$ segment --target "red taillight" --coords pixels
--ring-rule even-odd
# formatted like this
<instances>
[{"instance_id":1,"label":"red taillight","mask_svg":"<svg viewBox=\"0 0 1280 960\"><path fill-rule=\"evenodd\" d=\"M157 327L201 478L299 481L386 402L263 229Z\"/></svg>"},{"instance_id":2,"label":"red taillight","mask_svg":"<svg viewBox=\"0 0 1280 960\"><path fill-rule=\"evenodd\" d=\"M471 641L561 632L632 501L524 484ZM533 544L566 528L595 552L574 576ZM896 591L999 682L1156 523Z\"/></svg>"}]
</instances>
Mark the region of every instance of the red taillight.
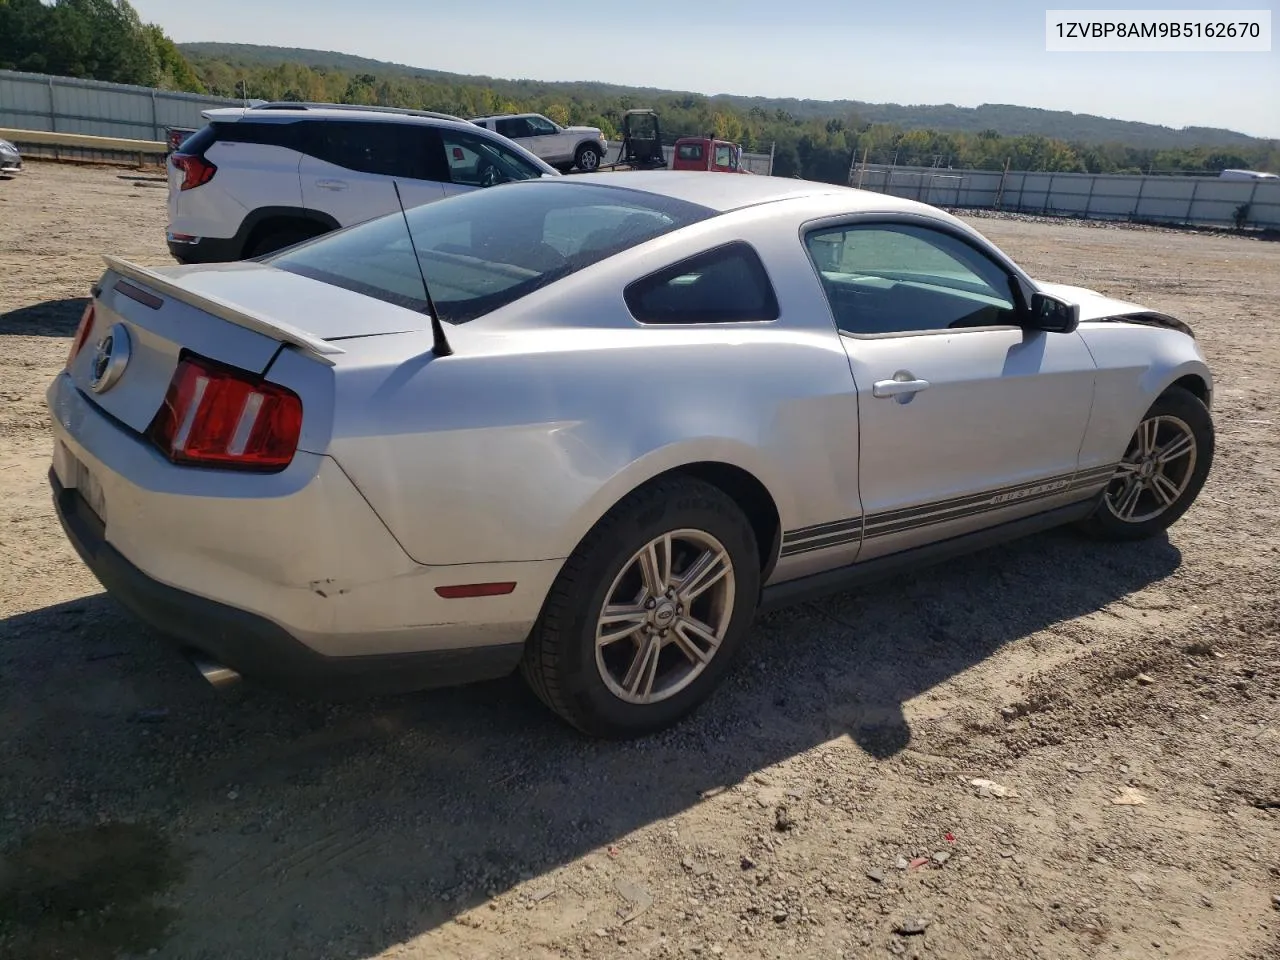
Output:
<instances>
[{"instance_id":1,"label":"red taillight","mask_svg":"<svg viewBox=\"0 0 1280 960\"><path fill-rule=\"evenodd\" d=\"M189 190L207 183L216 173L217 167L202 157L188 154L175 153L171 157L171 161L175 167L183 172L184 176L180 189Z\"/></svg>"},{"instance_id":2,"label":"red taillight","mask_svg":"<svg viewBox=\"0 0 1280 960\"><path fill-rule=\"evenodd\" d=\"M84 345L87 340L93 325L95 310L94 304L91 300L83 312L68 355L66 363L68 369Z\"/></svg>"},{"instance_id":3,"label":"red taillight","mask_svg":"<svg viewBox=\"0 0 1280 960\"><path fill-rule=\"evenodd\" d=\"M169 459L177 463L256 470L280 470L289 464L296 452L302 419L302 403L295 393L285 388L262 381L245 372L196 357L187 357L180 362L161 406L148 432L151 439Z\"/></svg>"}]
</instances>

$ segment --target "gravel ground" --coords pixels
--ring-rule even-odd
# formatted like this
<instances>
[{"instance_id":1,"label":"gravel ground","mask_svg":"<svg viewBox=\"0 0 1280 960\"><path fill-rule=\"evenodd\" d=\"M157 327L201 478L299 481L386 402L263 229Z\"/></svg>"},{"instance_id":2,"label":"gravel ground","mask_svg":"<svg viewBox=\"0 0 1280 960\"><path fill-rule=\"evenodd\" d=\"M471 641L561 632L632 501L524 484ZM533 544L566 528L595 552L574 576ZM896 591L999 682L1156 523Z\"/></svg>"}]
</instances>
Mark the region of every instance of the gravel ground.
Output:
<instances>
[{"instance_id":1,"label":"gravel ground","mask_svg":"<svg viewBox=\"0 0 1280 960\"><path fill-rule=\"evenodd\" d=\"M49 440L42 390L61 364L102 251L163 265L164 187L152 175L36 163L0 187L0 957L39 960L147 955L168 958L706 957L1189 958L1280 958L1280 469L1280 245L1232 237L987 216L974 222L1037 275L1147 302L1195 326L1218 376L1219 457L1201 500L1164 541L1104 547L1055 532L920 574L762 618L732 680L699 715L664 736L626 746L583 741L551 718L515 680L375 702L309 704L250 689L220 696L159 640L111 603L62 539L46 492Z\"/></svg>"}]
</instances>

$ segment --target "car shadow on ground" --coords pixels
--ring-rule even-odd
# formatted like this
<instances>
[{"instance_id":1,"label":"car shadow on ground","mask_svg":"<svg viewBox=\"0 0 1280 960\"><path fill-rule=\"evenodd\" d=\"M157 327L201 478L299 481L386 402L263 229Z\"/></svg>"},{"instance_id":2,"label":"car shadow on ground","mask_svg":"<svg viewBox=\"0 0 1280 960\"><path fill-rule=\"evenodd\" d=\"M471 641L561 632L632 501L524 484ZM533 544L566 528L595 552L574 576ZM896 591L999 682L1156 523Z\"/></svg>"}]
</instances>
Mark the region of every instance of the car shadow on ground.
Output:
<instances>
[{"instance_id":1,"label":"car shadow on ground","mask_svg":"<svg viewBox=\"0 0 1280 960\"><path fill-rule=\"evenodd\" d=\"M85 308L90 300L86 296L47 301L0 313L0 335L64 337L73 337Z\"/></svg>"},{"instance_id":2,"label":"car shadow on ground","mask_svg":"<svg viewBox=\"0 0 1280 960\"><path fill-rule=\"evenodd\" d=\"M908 748L913 736L902 706L1013 642L1058 623L1093 612L1174 572L1181 556L1166 539L1117 546L1092 544L1057 531L761 618L732 677L700 712L666 734L631 743L595 742L574 734L543 710L516 679L391 699L331 704L300 702L246 687L228 697L209 688L181 658L101 595L0 621L0 737L17 760L0 771L0 837L8 840L9 894L0 868L0 947L6 926L29 957L73 949L84 960L106 960L114 949L159 946L164 957L247 957L247 942L268 956L366 956L415 937L527 879L614 843L625 847L628 834L700 804L703 795L837 737L848 736L869 754L868 766ZM81 935L107 902L112 916L133 916L127 944L96 926L95 939ZM148 826L135 843L93 835L103 821ZM16 876L26 891L54 889L37 901L62 905L42 913L13 898ZM121 870L156 883L86 883L78 874L117 877ZM53 828L77 839L73 842L31 838ZM65 851L59 859L29 849L40 842ZM66 863L67 849L86 863Z\"/></svg>"}]
</instances>

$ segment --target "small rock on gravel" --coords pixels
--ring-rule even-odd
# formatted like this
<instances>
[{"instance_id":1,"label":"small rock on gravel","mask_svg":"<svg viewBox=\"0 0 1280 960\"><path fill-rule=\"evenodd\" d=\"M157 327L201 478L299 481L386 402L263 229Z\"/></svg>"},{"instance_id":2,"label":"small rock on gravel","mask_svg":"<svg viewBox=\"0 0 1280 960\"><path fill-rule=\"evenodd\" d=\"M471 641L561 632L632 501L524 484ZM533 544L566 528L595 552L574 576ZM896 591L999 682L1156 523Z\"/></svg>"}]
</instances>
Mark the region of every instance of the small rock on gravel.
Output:
<instances>
[{"instance_id":1,"label":"small rock on gravel","mask_svg":"<svg viewBox=\"0 0 1280 960\"><path fill-rule=\"evenodd\" d=\"M1002 798L1014 797L1018 796L1017 791L1013 788L998 783L989 779L982 778L970 779L970 785L976 788L978 796L985 798L991 797Z\"/></svg>"},{"instance_id":2,"label":"small rock on gravel","mask_svg":"<svg viewBox=\"0 0 1280 960\"><path fill-rule=\"evenodd\" d=\"M894 932L904 936L918 935L924 933L930 923L930 919L926 917L910 917L894 925Z\"/></svg>"},{"instance_id":3,"label":"small rock on gravel","mask_svg":"<svg viewBox=\"0 0 1280 960\"><path fill-rule=\"evenodd\" d=\"M878 869L871 869L866 872L866 876L873 881L877 883L883 883L885 879L885 875L883 871Z\"/></svg>"},{"instance_id":4,"label":"small rock on gravel","mask_svg":"<svg viewBox=\"0 0 1280 960\"><path fill-rule=\"evenodd\" d=\"M775 815L775 830L782 832L791 830L796 824L785 805L781 805L776 808Z\"/></svg>"},{"instance_id":5,"label":"small rock on gravel","mask_svg":"<svg viewBox=\"0 0 1280 960\"><path fill-rule=\"evenodd\" d=\"M1144 805L1148 802L1146 798L1141 792L1134 788L1126 788L1110 800L1112 804L1129 806Z\"/></svg>"}]
</instances>

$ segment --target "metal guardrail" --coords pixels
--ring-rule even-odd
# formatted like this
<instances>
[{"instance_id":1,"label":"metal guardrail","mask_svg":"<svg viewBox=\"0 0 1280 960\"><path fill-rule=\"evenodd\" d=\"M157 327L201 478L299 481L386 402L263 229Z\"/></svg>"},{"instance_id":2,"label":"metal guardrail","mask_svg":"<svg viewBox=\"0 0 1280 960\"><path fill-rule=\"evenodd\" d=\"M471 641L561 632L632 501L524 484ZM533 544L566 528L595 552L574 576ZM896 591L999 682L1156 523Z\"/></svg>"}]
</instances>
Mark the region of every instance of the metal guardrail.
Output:
<instances>
[{"instance_id":1,"label":"metal guardrail","mask_svg":"<svg viewBox=\"0 0 1280 960\"><path fill-rule=\"evenodd\" d=\"M141 166L162 166L168 151L164 142L7 128L0 128L0 138L14 143L26 159L44 159L68 161L127 164Z\"/></svg>"}]
</instances>

